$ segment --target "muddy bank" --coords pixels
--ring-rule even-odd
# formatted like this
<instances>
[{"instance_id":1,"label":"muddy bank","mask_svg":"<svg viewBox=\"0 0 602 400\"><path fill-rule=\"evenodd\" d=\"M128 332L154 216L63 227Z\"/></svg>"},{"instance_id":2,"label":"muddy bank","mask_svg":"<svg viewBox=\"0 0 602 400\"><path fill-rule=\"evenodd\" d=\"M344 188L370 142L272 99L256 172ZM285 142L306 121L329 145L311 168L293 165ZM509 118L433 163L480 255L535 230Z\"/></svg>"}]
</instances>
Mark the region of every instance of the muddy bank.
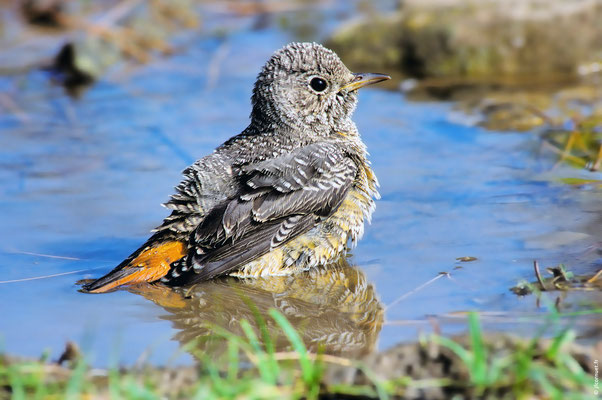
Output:
<instances>
[{"instance_id":1,"label":"muddy bank","mask_svg":"<svg viewBox=\"0 0 602 400\"><path fill-rule=\"evenodd\" d=\"M519 370L513 368L505 369L503 378L481 386L475 381L475 367L470 365L449 347L431 341L422 343L400 344L381 353L372 354L364 362L371 374L372 378L359 368L334 366L329 367L324 380L329 384L339 384L366 385L376 378L381 381L400 382L404 379L411 382L446 381L446 385L436 386L409 385L396 398L411 399L448 399L457 396L464 399L481 398L513 398L521 379ZM487 350L488 355L485 368L492 372L496 368L495 363L503 357L523 352L530 360L531 368L547 367L554 368L554 363L548 356L549 351L554 344L549 340L540 340L533 342L502 334L493 334L484 337L484 346ZM586 348L573 344L563 347L562 351L573 358L588 375L593 376L594 358L598 357L602 351L602 342L595 347ZM453 340L463 348L475 351L473 339L468 336L461 336ZM542 394L542 388L533 380L527 383L534 395ZM567 381L561 379L556 383L559 390L572 390Z\"/></svg>"},{"instance_id":2,"label":"muddy bank","mask_svg":"<svg viewBox=\"0 0 602 400\"><path fill-rule=\"evenodd\" d=\"M231 369L219 367L217 361L202 361L196 366L163 367L143 366L117 370L93 369L82 366L77 348L71 343L58 361L53 363L0 356L0 399L18 393L39 393L41 387L48 393L60 395L71 390L73 396L73 386L88 398L104 398L118 394L135 393L172 398L188 398L195 393L216 394L224 391L217 386L228 384L240 392L236 395L250 394L245 382L262 388L263 395L281 398L296 398L300 394L307 395L299 377L304 368L303 363L290 364L306 357L314 371L319 371L314 387L320 389L313 398L339 398L358 395L362 398L379 398L385 393L395 399L439 399L514 398L521 395L544 396L551 393L591 394L595 364L602 354L602 341L593 346L583 347L570 342L570 337L561 335L552 340L529 341L499 334L480 336L480 332L472 332L471 336L461 336L452 340L436 337L417 343L400 344L388 350L370 355L359 361L336 357L288 352L247 354L252 366L233 373ZM280 378L267 385L261 369L266 366L256 360L266 356L272 360ZM22 380L14 380L15 373L20 374ZM291 382L290 374L298 377Z\"/></svg>"}]
</instances>

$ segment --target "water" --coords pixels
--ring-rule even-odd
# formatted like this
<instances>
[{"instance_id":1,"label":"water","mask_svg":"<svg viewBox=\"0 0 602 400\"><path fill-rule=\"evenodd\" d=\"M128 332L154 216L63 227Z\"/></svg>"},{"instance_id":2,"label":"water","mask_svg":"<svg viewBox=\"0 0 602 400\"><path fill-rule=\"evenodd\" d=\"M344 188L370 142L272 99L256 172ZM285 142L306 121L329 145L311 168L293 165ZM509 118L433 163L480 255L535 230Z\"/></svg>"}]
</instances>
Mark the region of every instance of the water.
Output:
<instances>
[{"instance_id":1,"label":"water","mask_svg":"<svg viewBox=\"0 0 602 400\"><path fill-rule=\"evenodd\" d=\"M117 360L130 365L144 353L152 363L190 362L188 355L177 356L178 341L192 332L176 322L185 313L233 328L244 304L230 293L246 291L253 300L297 312L293 319L302 328L314 324L318 336L338 329L354 339L332 351L356 354L416 338L416 333L431 331L434 323L445 333L462 332L466 324L455 316L467 310L513 314L541 312L532 296L518 298L508 290L522 279L533 280L532 261L536 259L545 266L563 262L579 273L592 272L597 259L600 202L595 189L583 190L556 183L556 177L575 173L561 166L553 170L553 161L539 155L540 143L535 134L490 132L469 124L469 120L447 103L410 103L398 92L372 88L363 90L355 119L371 154L372 164L380 181L382 195L371 223L348 263L336 282L348 282L344 290L319 276L313 292L300 282L273 281L258 289L230 281L209 284L194 296L200 307L179 307L177 294L116 292L104 295L78 294L76 280L103 275L142 243L168 213L158 204L166 200L181 177L180 170L247 126L251 90L257 72L271 53L292 39L290 35L273 27L259 30L243 29L221 40L200 36L183 53L134 69L117 68L75 100L67 96L41 72L0 79L1 90L16 103L19 114L0 108L0 231L1 305L0 336L6 352L36 357L47 347L56 358L67 339L76 341L92 354L93 362L100 365ZM571 311L600 300L599 293L570 295L563 304ZM511 319L491 327L529 334L534 326ZM444 272L451 272L398 302L399 298ZM46 279L9 282L6 281L79 271ZM475 256L477 261L460 263L456 257Z\"/></svg>"}]
</instances>

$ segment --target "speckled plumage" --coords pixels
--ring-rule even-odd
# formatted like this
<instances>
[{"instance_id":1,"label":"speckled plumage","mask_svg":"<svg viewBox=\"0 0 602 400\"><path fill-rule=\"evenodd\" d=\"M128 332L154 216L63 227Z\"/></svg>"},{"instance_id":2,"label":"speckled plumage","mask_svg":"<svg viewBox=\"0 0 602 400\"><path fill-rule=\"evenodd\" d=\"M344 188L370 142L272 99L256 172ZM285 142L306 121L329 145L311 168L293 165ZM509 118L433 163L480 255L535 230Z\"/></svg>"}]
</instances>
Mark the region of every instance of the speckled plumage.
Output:
<instances>
[{"instance_id":1,"label":"speckled plumage","mask_svg":"<svg viewBox=\"0 0 602 400\"><path fill-rule=\"evenodd\" d=\"M184 171L184 179L176 188L176 192L164 206L173 211L155 231L149 241L108 275L84 288L90 291L101 290L106 284L131 272L127 268L147 268L149 263L139 263L140 254L156 248L159 254L160 243L176 242L184 244L182 257L172 262L162 281L177 287L227 274L243 277L289 274L333 261L345 251L349 240L354 243L363 233L364 221L369 219L373 210L378 184L368 162L366 149L351 118L357 102L356 88L389 78L381 75L363 75L351 73L334 52L314 43L292 43L277 51L266 64L258 76L253 93L250 125L240 134L230 139L209 155L199 160Z\"/></svg>"}]
</instances>

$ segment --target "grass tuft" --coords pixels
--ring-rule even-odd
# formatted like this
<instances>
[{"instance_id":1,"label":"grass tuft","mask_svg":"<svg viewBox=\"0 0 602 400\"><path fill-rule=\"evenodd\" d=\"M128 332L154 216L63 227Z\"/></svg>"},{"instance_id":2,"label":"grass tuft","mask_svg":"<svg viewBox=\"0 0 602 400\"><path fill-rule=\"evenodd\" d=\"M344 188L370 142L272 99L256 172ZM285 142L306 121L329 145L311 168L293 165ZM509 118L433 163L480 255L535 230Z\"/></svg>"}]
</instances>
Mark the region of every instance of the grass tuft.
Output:
<instances>
[{"instance_id":1,"label":"grass tuft","mask_svg":"<svg viewBox=\"0 0 602 400\"><path fill-rule=\"evenodd\" d=\"M195 354L200 361L198 368L163 369L150 367L130 371L113 368L103 374L89 368L84 357L78 357L68 368L42 361L13 360L0 355L0 399L126 399L307 399L351 397L382 399L405 397L409 394L436 389L444 393L452 392L470 398L541 398L586 399L591 390L592 377L573 356L570 347L576 336L571 330L562 331L544 343L539 336L529 341L494 340L484 335L477 313L469 313L467 342L435 335L414 346L419 349L435 345L448 350L457 369L465 372L468 379L459 379L457 375L424 377L404 376L403 371L381 371L379 366L329 355L309 353L301 336L282 313L272 308L266 318L255 315L256 329L246 320L239 321L243 334L239 336L215 326L213 340L221 341L226 346L222 356L213 360L207 353ZM272 323L280 329L289 342L291 352L275 352L274 339L270 337L268 327ZM328 370L335 367L346 369L362 379L349 381L334 381L328 377ZM192 372L188 379L178 378L178 373ZM426 371L429 367L416 365Z\"/></svg>"}]
</instances>

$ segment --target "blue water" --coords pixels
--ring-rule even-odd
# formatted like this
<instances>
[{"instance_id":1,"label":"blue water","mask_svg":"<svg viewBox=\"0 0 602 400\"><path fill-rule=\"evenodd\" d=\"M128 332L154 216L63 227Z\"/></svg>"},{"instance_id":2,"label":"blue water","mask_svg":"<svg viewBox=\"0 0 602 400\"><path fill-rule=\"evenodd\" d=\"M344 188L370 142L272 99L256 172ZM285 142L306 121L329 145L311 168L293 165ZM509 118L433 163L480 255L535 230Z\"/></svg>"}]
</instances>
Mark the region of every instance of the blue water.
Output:
<instances>
[{"instance_id":1,"label":"blue water","mask_svg":"<svg viewBox=\"0 0 602 400\"><path fill-rule=\"evenodd\" d=\"M142 243L167 213L159 204L167 200L185 167L243 129L248 122L251 88L258 70L271 53L295 37L281 30L270 28L259 30L242 29L220 40L201 34L181 53L131 70L117 66L77 99L70 98L42 72L0 78L1 91L15 102L20 114L0 108L0 260L1 348L11 353L36 357L46 348L56 358L67 340L77 341L99 365L116 360L130 365L150 348L150 362L165 363L177 353L176 329L164 318L166 310L143 297L124 291L103 295L87 295L77 292L76 280L103 275ZM535 134L490 132L473 125L449 103L410 103L399 92L373 88L362 91L355 120L370 152L373 166L380 181L382 199L349 263L358 266L375 289L384 307L444 271L452 273L388 308L376 348L382 349L432 330L431 315L445 334L464 331L464 320L453 321L453 314L473 309L488 312L540 312L533 296L518 298L508 290L522 279L533 280L532 260L546 266L564 262L578 272L591 272L597 260L598 217L601 203L594 190L582 190L556 183L556 177L573 173L562 165L553 170L553 160L539 155L540 142ZM533 325L510 322L498 328L529 334ZM569 298L567 308L578 308L582 302L600 301L598 293L587 297ZM45 279L11 282L6 281L77 271L84 271ZM456 257L477 256L477 262L458 263ZM177 362L190 361L184 354Z\"/></svg>"}]
</instances>

